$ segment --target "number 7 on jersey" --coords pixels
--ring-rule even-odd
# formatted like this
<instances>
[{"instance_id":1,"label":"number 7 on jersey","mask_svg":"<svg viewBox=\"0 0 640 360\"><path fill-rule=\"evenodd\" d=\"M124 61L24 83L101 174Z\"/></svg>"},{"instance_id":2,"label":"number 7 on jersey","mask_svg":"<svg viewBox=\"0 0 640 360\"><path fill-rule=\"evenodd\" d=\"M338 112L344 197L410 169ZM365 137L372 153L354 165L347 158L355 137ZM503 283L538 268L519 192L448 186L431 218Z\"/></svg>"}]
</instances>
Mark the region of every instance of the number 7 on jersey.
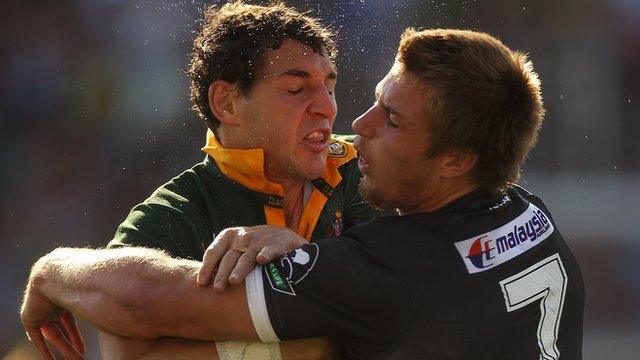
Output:
<instances>
[{"instance_id":1,"label":"number 7 on jersey","mask_svg":"<svg viewBox=\"0 0 640 360\"><path fill-rule=\"evenodd\" d=\"M540 359L557 360L560 355L556 345L557 338L567 285L567 277L565 269L558 253L557 253L520 272L499 282L505 299L507 311L512 312L540 300L541 319L538 324L537 335L538 344L541 352Z\"/></svg>"}]
</instances>

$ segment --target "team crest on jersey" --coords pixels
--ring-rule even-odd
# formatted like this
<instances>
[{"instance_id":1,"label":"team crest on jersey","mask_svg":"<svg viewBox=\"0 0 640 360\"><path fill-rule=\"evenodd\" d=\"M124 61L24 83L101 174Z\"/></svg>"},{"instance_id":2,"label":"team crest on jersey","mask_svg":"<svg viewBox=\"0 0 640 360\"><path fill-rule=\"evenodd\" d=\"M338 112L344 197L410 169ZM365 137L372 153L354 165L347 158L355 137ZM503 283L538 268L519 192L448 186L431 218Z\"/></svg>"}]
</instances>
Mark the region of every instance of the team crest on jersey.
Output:
<instances>
[{"instance_id":1,"label":"team crest on jersey","mask_svg":"<svg viewBox=\"0 0 640 360\"><path fill-rule=\"evenodd\" d=\"M547 215L531 203L528 208L520 215L505 225L493 230L456 243L454 243L467 269L470 274L486 271L507 261L527 251L540 243L553 233L554 227Z\"/></svg>"},{"instance_id":2,"label":"team crest on jersey","mask_svg":"<svg viewBox=\"0 0 640 360\"><path fill-rule=\"evenodd\" d=\"M346 145L340 142L336 141L335 141L329 144L329 151L328 155L332 157L343 157L347 154L347 150Z\"/></svg>"},{"instance_id":3,"label":"team crest on jersey","mask_svg":"<svg viewBox=\"0 0 640 360\"><path fill-rule=\"evenodd\" d=\"M280 259L280 266L276 266L273 262L263 267L272 288L277 291L292 295L296 295L292 285L296 284L303 280L314 267L319 253L319 249L317 244L306 244L302 247L286 254Z\"/></svg>"},{"instance_id":4,"label":"team crest on jersey","mask_svg":"<svg viewBox=\"0 0 640 360\"><path fill-rule=\"evenodd\" d=\"M332 225L334 234L336 236L341 236L343 232L344 225L343 224L343 216L341 211L336 211L334 221Z\"/></svg>"}]
</instances>

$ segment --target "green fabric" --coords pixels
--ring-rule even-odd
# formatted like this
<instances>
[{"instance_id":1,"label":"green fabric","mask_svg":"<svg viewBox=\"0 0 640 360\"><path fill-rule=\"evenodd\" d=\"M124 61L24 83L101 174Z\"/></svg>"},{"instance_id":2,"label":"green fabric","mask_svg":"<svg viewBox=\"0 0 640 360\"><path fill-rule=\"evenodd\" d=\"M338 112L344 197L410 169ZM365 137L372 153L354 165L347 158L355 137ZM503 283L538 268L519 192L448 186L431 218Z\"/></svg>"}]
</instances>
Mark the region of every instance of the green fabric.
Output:
<instances>
[{"instance_id":1,"label":"green fabric","mask_svg":"<svg viewBox=\"0 0 640 360\"><path fill-rule=\"evenodd\" d=\"M266 224L264 204L281 204L281 197L264 194L250 190L222 174L212 159L208 156L205 161L196 165L160 187L146 200L133 208L125 220L118 228L113 240L108 244L109 248L128 246L142 246L165 250L173 256L201 260L205 250L219 232L228 227ZM340 220L335 218L336 212L342 213L343 230L382 214L371 209L362 200L357 191L357 186L360 175L356 158L339 167L342 180L332 192L330 197L322 210L320 217L312 235L311 241L335 235L335 228L340 227ZM313 181L314 186L329 186L323 181Z\"/></svg>"}]
</instances>

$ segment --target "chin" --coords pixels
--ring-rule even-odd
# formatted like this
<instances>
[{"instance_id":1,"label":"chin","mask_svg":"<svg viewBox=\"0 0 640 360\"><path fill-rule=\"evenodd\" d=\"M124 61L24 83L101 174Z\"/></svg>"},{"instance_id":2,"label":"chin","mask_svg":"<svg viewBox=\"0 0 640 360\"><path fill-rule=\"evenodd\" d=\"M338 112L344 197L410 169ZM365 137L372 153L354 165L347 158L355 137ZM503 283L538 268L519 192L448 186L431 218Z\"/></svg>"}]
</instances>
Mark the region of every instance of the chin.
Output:
<instances>
[{"instance_id":1,"label":"chin","mask_svg":"<svg viewBox=\"0 0 640 360\"><path fill-rule=\"evenodd\" d=\"M302 166L297 169L298 176L302 178L307 181L311 181L316 179L322 176L324 172L326 164L326 161L308 161Z\"/></svg>"},{"instance_id":2,"label":"chin","mask_svg":"<svg viewBox=\"0 0 640 360\"><path fill-rule=\"evenodd\" d=\"M364 201L370 206L378 210L383 209L387 209L395 207L386 200L386 195L381 188L376 188L365 176L361 180L358 186L358 190Z\"/></svg>"}]
</instances>

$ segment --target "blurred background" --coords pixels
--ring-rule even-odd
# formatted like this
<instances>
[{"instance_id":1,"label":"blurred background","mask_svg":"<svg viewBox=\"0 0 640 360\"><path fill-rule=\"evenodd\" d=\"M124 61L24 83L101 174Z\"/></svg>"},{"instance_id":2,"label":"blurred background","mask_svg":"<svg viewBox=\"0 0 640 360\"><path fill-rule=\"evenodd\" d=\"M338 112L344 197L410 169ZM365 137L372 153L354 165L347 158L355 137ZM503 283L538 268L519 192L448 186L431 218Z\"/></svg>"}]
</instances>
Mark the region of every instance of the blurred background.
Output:
<instances>
[{"instance_id":1,"label":"blurred background","mask_svg":"<svg viewBox=\"0 0 640 360\"><path fill-rule=\"evenodd\" d=\"M184 73L197 23L207 2L190 0L21 0L3 1L0 26L0 359L28 359L34 356L19 323L17 311L30 265L40 256L58 246L103 246L133 205L145 199L156 187L202 159L205 127L189 108L187 78ZM640 0L371 1L367 0L299 1L287 0L288 4L310 12L339 31L339 81L337 91L339 111L335 132L350 133L350 123L373 103L373 88L390 67L401 31L406 27L453 27L480 30L499 36L509 47L529 53L542 80L547 114L539 142L525 166L522 184L543 196L582 267L586 285L584 359L636 359L640 345L640 210L640 146L637 140L640 123ZM90 360L99 358L93 331L86 329Z\"/></svg>"}]
</instances>

